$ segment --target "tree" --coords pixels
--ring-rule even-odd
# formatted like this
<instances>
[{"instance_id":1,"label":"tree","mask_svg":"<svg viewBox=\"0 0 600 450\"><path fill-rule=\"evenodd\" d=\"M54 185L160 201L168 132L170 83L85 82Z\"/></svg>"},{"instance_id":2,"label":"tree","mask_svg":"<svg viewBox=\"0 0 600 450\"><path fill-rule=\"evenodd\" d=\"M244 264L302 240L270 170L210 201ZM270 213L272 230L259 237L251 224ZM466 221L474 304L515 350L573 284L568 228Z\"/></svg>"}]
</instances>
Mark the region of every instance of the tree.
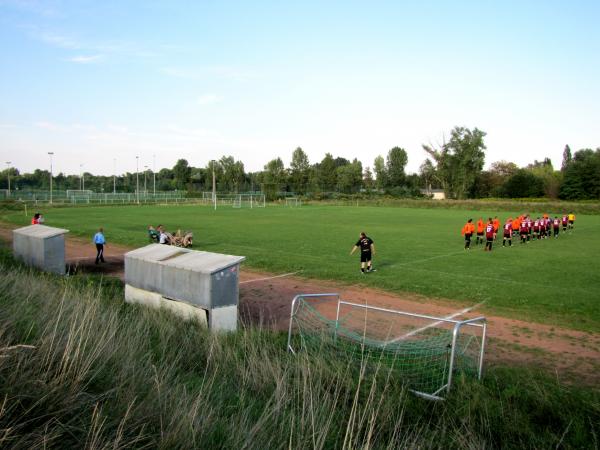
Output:
<instances>
[{"instance_id":1,"label":"tree","mask_svg":"<svg viewBox=\"0 0 600 450\"><path fill-rule=\"evenodd\" d=\"M274 199L285 183L286 174L283 161L279 157L268 162L264 167L265 171L263 173L262 181L263 187L263 191L269 199Z\"/></svg>"},{"instance_id":2,"label":"tree","mask_svg":"<svg viewBox=\"0 0 600 450\"><path fill-rule=\"evenodd\" d=\"M543 179L537 176L530 171L525 169L520 169L507 180L503 187L503 193L505 197L516 198L540 197L544 195L543 183Z\"/></svg>"},{"instance_id":3,"label":"tree","mask_svg":"<svg viewBox=\"0 0 600 450\"><path fill-rule=\"evenodd\" d=\"M244 167L243 163L241 161L237 161L231 156L224 156L218 161L222 169L222 176L220 185L224 191L225 190L232 192L238 192L239 186L243 181L245 176Z\"/></svg>"},{"instance_id":4,"label":"tree","mask_svg":"<svg viewBox=\"0 0 600 450\"><path fill-rule=\"evenodd\" d=\"M455 127L451 132L450 140L438 149L431 146L423 145L423 149L432 157L435 163L435 173L442 185L447 197L461 199L465 198L472 189L478 174L482 171L485 155L484 151L486 147L483 141L486 133L476 128L472 130L464 127Z\"/></svg>"},{"instance_id":5,"label":"tree","mask_svg":"<svg viewBox=\"0 0 600 450\"><path fill-rule=\"evenodd\" d=\"M562 185L560 189L560 198L567 199L589 199L600 200L600 147L595 150L588 149L580 150L576 152L573 158L566 168Z\"/></svg>"},{"instance_id":6,"label":"tree","mask_svg":"<svg viewBox=\"0 0 600 450\"><path fill-rule=\"evenodd\" d=\"M179 159L173 168L174 179L176 188L181 190L186 189L188 183L190 178L191 173L191 169L188 164L187 160L183 159Z\"/></svg>"},{"instance_id":7,"label":"tree","mask_svg":"<svg viewBox=\"0 0 600 450\"><path fill-rule=\"evenodd\" d=\"M406 151L399 147L394 147L388 152L386 164L387 178L387 186L393 187L404 185L406 176L405 169L408 159Z\"/></svg>"},{"instance_id":8,"label":"tree","mask_svg":"<svg viewBox=\"0 0 600 450\"><path fill-rule=\"evenodd\" d=\"M355 158L352 163L338 167L337 171L338 189L342 192L350 193L358 191L362 186L362 163Z\"/></svg>"},{"instance_id":9,"label":"tree","mask_svg":"<svg viewBox=\"0 0 600 450\"><path fill-rule=\"evenodd\" d=\"M380 154L374 159L374 171L376 180L375 181L375 186L379 189L383 189L387 184L387 172L385 164L384 159Z\"/></svg>"},{"instance_id":10,"label":"tree","mask_svg":"<svg viewBox=\"0 0 600 450\"><path fill-rule=\"evenodd\" d=\"M568 144L564 147L563 153L563 157L561 167L561 172L565 172L568 166L572 159L571 152L571 150Z\"/></svg>"},{"instance_id":11,"label":"tree","mask_svg":"<svg viewBox=\"0 0 600 450\"><path fill-rule=\"evenodd\" d=\"M337 177L336 166L335 161L333 157L330 153L327 153L321 162L318 167L317 175L318 181L322 191L334 190L337 183Z\"/></svg>"},{"instance_id":12,"label":"tree","mask_svg":"<svg viewBox=\"0 0 600 450\"><path fill-rule=\"evenodd\" d=\"M363 184L365 188L365 189L369 190L373 189L374 185L373 175L371 169L367 166L364 171L363 176Z\"/></svg>"},{"instance_id":13,"label":"tree","mask_svg":"<svg viewBox=\"0 0 600 450\"><path fill-rule=\"evenodd\" d=\"M301 147L297 147L292 154L292 160L290 166L290 180L293 190L298 193L305 193L308 185L310 170L310 165L308 157Z\"/></svg>"}]
</instances>

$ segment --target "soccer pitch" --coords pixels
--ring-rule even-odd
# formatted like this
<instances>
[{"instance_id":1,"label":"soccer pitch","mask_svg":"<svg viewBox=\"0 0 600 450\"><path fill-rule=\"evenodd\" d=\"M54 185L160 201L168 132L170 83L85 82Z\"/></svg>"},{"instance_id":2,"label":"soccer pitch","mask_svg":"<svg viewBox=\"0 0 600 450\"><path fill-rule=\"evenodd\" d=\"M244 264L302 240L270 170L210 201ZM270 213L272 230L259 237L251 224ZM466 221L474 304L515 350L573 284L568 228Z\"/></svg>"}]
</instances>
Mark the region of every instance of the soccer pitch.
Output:
<instances>
[{"instance_id":1,"label":"soccer pitch","mask_svg":"<svg viewBox=\"0 0 600 450\"><path fill-rule=\"evenodd\" d=\"M532 242L523 246L514 238L512 248L501 248L501 238L495 243L493 252L487 253L473 242L471 251L464 251L460 230L466 219L499 215L500 221L523 212L504 212L382 207L305 206L298 208L271 207L255 209L212 208L191 205L58 208L44 211L47 225L68 228L72 235L90 238L99 226L103 226L108 241L139 247L148 243L146 226L162 224L172 233L179 228L194 231L194 249L247 256L247 266L276 273L299 272L300 276L361 284L390 291L416 293L428 297L438 297L470 304L485 301L485 310L509 316L596 332L600 331L600 259L600 216L578 216L573 234L561 234L559 238ZM375 241L374 273L361 275L358 255L349 256L349 251L357 240L360 231L364 231ZM19 224L27 224L30 219L12 212L3 219ZM564 211L548 211L552 216Z\"/></svg>"}]
</instances>

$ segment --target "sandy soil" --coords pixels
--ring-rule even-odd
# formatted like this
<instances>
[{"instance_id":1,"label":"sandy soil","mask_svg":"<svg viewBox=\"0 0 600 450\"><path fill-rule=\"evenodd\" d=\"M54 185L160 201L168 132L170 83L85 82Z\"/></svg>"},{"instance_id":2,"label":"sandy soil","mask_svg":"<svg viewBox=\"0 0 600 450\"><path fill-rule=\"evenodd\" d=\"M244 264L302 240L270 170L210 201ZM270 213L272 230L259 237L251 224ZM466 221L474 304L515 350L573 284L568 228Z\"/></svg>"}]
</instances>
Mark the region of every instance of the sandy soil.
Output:
<instances>
[{"instance_id":1,"label":"sandy soil","mask_svg":"<svg viewBox=\"0 0 600 450\"><path fill-rule=\"evenodd\" d=\"M575 381L598 386L600 382L600 335L508 318L488 313L482 305L456 317L474 318L482 315L487 318L489 339L486 354L488 364L505 363L543 368L565 381ZM343 300L423 314L439 316L448 316L475 305L429 298L408 293L399 295L357 285L348 285L335 282L302 278L298 275L288 275L265 273L242 267L240 278L240 316L243 321L258 324L280 330L288 330L291 300L298 294L332 292L339 293ZM106 263L94 265L95 249L92 243L76 238L68 237L66 241L66 254L72 273L101 273L123 279L124 255L130 248L109 243L105 250ZM314 303L320 312L330 317L335 315L336 303L330 299ZM12 239L11 225L0 223L0 238L8 241ZM364 276L376 276L375 272Z\"/></svg>"}]
</instances>

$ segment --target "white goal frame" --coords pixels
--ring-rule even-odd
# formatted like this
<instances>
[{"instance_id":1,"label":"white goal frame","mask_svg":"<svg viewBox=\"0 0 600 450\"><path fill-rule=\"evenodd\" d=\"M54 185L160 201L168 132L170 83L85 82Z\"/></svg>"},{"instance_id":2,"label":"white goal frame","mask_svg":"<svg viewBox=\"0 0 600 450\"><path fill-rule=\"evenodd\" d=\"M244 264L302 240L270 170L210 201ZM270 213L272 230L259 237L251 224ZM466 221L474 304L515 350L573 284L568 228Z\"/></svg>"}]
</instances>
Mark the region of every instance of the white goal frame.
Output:
<instances>
[{"instance_id":1,"label":"white goal frame","mask_svg":"<svg viewBox=\"0 0 600 450\"><path fill-rule=\"evenodd\" d=\"M340 310L342 306L363 309L367 311L376 311L408 317L423 319L431 321L428 325L415 331L419 332L428 328L436 327L443 323L452 325L452 339L450 344L450 353L448 375L445 383L432 393L418 391L411 389L414 394L429 400L445 400L441 396L444 391L448 393L451 389L456 356L457 341L463 327L476 327L481 329L481 346L479 352L477 368L477 378L481 380L483 372L484 355L487 329L487 320L483 316L471 319L461 320L431 316L390 309L343 301L339 293L322 293L318 294L299 294L292 299L287 344L287 351L296 354L299 349L295 349L292 345L292 334L294 322L299 309L299 304L307 299L316 298L330 298L335 299L337 306L334 335L334 339L337 339L340 317ZM400 339L410 336L412 332L399 338Z\"/></svg>"},{"instance_id":2,"label":"white goal frame","mask_svg":"<svg viewBox=\"0 0 600 450\"><path fill-rule=\"evenodd\" d=\"M297 207L302 205L301 200L297 197L286 197L285 200L285 206L288 207Z\"/></svg>"}]
</instances>

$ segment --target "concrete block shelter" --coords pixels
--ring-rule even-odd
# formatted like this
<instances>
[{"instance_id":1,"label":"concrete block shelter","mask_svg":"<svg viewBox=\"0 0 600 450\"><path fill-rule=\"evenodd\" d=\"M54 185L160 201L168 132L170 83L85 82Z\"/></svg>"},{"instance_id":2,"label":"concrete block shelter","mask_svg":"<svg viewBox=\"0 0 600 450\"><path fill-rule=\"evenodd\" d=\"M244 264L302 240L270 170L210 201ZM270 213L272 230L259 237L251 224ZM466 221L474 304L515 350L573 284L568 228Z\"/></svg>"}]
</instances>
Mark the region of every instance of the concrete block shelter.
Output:
<instances>
[{"instance_id":1,"label":"concrete block shelter","mask_svg":"<svg viewBox=\"0 0 600 450\"><path fill-rule=\"evenodd\" d=\"M66 272L65 249L65 235L69 230L51 227L39 224L41 225L32 225L13 230L13 254L15 258L20 260L27 264L38 268L44 271L64 275Z\"/></svg>"},{"instance_id":2,"label":"concrete block shelter","mask_svg":"<svg viewBox=\"0 0 600 450\"><path fill-rule=\"evenodd\" d=\"M152 244L125 254L125 300L130 303L140 303L148 306L167 309L187 319L193 318L207 324L213 330L233 330L237 329L239 290L239 265L246 257L212 253L156 244Z\"/></svg>"}]
</instances>

